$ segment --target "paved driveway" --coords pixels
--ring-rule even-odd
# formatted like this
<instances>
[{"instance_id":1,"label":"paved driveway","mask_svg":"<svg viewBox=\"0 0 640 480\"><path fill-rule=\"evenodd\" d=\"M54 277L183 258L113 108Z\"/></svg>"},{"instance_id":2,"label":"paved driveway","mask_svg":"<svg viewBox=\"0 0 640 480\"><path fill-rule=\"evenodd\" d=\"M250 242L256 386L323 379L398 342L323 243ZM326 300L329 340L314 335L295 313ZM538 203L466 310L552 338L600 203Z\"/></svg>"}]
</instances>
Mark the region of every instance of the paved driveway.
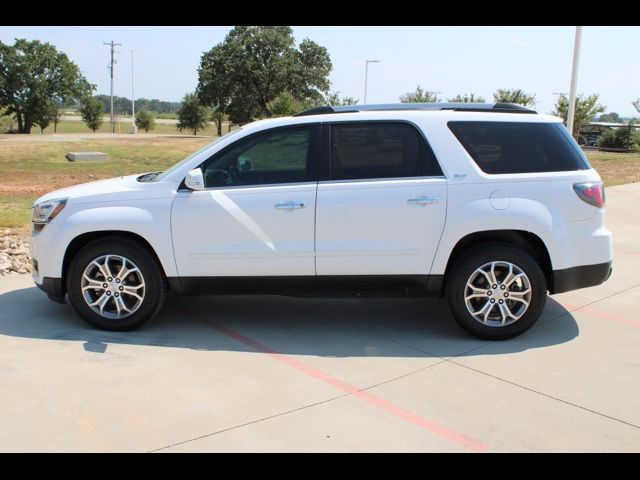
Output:
<instances>
[{"instance_id":1,"label":"paved driveway","mask_svg":"<svg viewBox=\"0 0 640 480\"><path fill-rule=\"evenodd\" d=\"M533 451L640 451L640 227L640 183L608 189L608 226L615 234L614 274L605 285L551 297L541 320L528 333L509 341L493 343L470 338L455 325L444 304L430 300L303 299L272 296L173 298L157 319L139 331L121 334L96 331L84 325L67 306L52 303L24 276L0 277L0 451Z\"/></svg>"}]
</instances>

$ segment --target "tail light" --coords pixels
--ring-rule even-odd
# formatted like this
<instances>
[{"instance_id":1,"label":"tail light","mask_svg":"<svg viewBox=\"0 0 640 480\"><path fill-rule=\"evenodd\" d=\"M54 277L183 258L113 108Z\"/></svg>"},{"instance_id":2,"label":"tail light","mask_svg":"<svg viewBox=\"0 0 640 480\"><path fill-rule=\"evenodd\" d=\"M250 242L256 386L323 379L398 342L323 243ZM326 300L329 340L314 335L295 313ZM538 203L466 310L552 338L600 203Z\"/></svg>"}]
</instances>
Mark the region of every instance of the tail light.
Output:
<instances>
[{"instance_id":1,"label":"tail light","mask_svg":"<svg viewBox=\"0 0 640 480\"><path fill-rule=\"evenodd\" d=\"M580 199L591 205L601 208L605 205L605 196L603 182L594 182L592 183L578 183L573 185L574 190Z\"/></svg>"}]
</instances>

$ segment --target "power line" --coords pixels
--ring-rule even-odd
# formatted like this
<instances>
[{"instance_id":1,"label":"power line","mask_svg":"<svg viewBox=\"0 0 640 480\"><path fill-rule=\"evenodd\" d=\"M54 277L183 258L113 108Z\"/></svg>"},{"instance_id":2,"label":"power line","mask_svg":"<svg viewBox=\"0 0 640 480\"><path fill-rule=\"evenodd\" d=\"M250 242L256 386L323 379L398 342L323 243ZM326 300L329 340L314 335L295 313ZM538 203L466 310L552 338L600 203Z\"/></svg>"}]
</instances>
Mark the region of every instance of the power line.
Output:
<instances>
[{"instance_id":1,"label":"power line","mask_svg":"<svg viewBox=\"0 0 640 480\"><path fill-rule=\"evenodd\" d=\"M113 107L113 96L114 74L114 65L117 61L114 59L115 49L116 46L120 46L123 44L115 43L112 39L111 43L103 42L104 45L110 46L110 64L108 67L110 71L110 82L111 80L110 89L110 118L112 133L115 133L115 127Z\"/></svg>"}]
</instances>

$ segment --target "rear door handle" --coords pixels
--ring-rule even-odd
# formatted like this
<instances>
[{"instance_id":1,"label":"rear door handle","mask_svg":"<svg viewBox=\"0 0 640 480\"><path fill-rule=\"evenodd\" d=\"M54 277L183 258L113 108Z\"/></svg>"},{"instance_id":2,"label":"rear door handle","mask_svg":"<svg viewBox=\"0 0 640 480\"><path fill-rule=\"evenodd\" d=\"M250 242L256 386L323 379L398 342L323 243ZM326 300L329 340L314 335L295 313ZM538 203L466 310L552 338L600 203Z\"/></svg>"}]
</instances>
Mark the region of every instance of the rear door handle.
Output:
<instances>
[{"instance_id":1,"label":"rear door handle","mask_svg":"<svg viewBox=\"0 0 640 480\"><path fill-rule=\"evenodd\" d=\"M288 202L280 203L275 204L274 208L277 209L291 210L296 209L300 209L305 207L305 204L302 202L297 202L292 201Z\"/></svg>"},{"instance_id":2,"label":"rear door handle","mask_svg":"<svg viewBox=\"0 0 640 480\"><path fill-rule=\"evenodd\" d=\"M408 204L413 205L423 206L438 203L439 201L439 197L422 197L412 198L408 200L407 201Z\"/></svg>"}]
</instances>

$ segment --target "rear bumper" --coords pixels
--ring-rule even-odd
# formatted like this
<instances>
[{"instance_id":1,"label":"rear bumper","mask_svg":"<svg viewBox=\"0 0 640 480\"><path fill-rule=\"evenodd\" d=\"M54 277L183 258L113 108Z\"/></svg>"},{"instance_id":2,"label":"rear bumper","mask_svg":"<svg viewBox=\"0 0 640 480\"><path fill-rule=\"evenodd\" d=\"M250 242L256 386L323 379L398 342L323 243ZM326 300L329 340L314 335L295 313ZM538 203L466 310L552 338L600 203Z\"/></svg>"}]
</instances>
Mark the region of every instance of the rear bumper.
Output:
<instances>
[{"instance_id":1,"label":"rear bumper","mask_svg":"<svg viewBox=\"0 0 640 480\"><path fill-rule=\"evenodd\" d=\"M610 277L612 270L612 261L591 265L586 265L557 270L553 270L553 289L550 293L555 294L588 287L599 285L606 281Z\"/></svg>"},{"instance_id":2,"label":"rear bumper","mask_svg":"<svg viewBox=\"0 0 640 480\"><path fill-rule=\"evenodd\" d=\"M41 284L36 282L36 286L47 294L50 299L58 303L64 304L65 302L63 290L62 278L43 277Z\"/></svg>"}]
</instances>

